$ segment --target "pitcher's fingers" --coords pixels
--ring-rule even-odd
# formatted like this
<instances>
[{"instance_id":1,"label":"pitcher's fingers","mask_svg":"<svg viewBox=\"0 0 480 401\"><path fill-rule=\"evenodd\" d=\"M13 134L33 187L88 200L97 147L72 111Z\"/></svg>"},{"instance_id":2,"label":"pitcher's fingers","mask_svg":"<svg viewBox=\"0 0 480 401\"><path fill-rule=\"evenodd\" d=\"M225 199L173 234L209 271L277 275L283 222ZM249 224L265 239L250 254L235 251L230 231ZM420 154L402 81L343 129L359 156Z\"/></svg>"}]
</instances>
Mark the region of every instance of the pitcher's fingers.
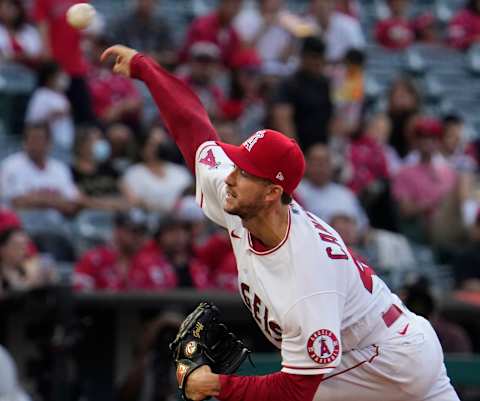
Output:
<instances>
[{"instance_id":1,"label":"pitcher's fingers","mask_svg":"<svg viewBox=\"0 0 480 401\"><path fill-rule=\"evenodd\" d=\"M123 46L119 45L115 45L106 49L102 54L100 58L100 59L102 62L112 55L120 56Z\"/></svg>"},{"instance_id":2,"label":"pitcher's fingers","mask_svg":"<svg viewBox=\"0 0 480 401\"><path fill-rule=\"evenodd\" d=\"M113 67L113 72L116 74L122 74L123 68L121 64L115 64Z\"/></svg>"}]
</instances>

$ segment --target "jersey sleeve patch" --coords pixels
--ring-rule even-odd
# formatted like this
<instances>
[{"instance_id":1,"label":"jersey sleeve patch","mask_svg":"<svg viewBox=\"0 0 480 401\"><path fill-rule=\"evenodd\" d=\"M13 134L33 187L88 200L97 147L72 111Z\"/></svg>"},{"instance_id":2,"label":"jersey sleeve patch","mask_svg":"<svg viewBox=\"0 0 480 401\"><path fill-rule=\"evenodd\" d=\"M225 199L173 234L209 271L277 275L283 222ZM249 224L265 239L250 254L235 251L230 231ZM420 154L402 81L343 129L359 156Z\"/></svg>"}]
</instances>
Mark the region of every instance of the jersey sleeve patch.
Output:
<instances>
[{"instance_id":1,"label":"jersey sleeve patch","mask_svg":"<svg viewBox=\"0 0 480 401\"><path fill-rule=\"evenodd\" d=\"M214 154L212 148L207 148L200 154L199 163L201 163L208 166L210 169L214 168L218 168L220 164L216 159Z\"/></svg>"},{"instance_id":2,"label":"jersey sleeve patch","mask_svg":"<svg viewBox=\"0 0 480 401\"><path fill-rule=\"evenodd\" d=\"M332 363L340 356L340 344L335 334L331 331L327 329L321 329L316 331L308 338L307 347L307 351L310 358L315 362L323 365Z\"/></svg>"}]
</instances>

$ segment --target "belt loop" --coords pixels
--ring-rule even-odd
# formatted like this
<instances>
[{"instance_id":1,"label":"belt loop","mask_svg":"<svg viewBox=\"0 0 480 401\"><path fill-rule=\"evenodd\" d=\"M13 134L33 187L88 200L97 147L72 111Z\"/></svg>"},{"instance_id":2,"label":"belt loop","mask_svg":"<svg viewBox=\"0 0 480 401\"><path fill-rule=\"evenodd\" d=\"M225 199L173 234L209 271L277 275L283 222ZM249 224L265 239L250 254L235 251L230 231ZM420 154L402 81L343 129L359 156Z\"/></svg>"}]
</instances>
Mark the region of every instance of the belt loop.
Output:
<instances>
[{"instance_id":1,"label":"belt loop","mask_svg":"<svg viewBox=\"0 0 480 401\"><path fill-rule=\"evenodd\" d=\"M388 328L393 325L398 318L404 313L402 311L397 305L393 304L382 314L382 318L384 322L387 327Z\"/></svg>"}]
</instances>

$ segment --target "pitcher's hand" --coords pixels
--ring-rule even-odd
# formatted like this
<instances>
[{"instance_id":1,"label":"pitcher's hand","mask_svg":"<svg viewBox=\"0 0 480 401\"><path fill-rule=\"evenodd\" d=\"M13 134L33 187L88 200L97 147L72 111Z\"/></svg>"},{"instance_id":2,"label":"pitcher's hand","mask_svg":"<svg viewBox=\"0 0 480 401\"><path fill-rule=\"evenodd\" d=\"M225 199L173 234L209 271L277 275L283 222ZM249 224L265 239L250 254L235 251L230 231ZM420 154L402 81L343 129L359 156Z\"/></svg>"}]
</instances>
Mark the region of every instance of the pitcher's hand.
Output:
<instances>
[{"instance_id":1,"label":"pitcher's hand","mask_svg":"<svg viewBox=\"0 0 480 401\"><path fill-rule=\"evenodd\" d=\"M113 71L114 73L128 77L130 77L130 63L132 59L138 52L135 50L125 46L121 45L115 45L110 47L103 52L100 59L103 62L111 56L115 56L115 63L113 67Z\"/></svg>"}]
</instances>

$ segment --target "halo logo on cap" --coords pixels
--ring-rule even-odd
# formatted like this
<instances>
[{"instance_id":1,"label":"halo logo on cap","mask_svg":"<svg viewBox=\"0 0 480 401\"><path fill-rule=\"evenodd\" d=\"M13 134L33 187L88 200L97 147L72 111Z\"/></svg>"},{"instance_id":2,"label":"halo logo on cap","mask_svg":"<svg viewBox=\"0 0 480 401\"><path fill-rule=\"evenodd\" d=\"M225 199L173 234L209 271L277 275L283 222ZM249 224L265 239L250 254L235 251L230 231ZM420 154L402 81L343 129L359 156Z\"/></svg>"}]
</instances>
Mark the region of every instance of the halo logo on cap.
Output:
<instances>
[{"instance_id":1,"label":"halo logo on cap","mask_svg":"<svg viewBox=\"0 0 480 401\"><path fill-rule=\"evenodd\" d=\"M284 176L282 172L281 171L276 175L276 179L280 181L283 181L284 180Z\"/></svg>"},{"instance_id":2,"label":"halo logo on cap","mask_svg":"<svg viewBox=\"0 0 480 401\"><path fill-rule=\"evenodd\" d=\"M243 143L243 145L246 149L247 151L251 152L252 149L259 139L264 138L265 134L265 130L260 130L262 131L259 131L254 134Z\"/></svg>"}]
</instances>

